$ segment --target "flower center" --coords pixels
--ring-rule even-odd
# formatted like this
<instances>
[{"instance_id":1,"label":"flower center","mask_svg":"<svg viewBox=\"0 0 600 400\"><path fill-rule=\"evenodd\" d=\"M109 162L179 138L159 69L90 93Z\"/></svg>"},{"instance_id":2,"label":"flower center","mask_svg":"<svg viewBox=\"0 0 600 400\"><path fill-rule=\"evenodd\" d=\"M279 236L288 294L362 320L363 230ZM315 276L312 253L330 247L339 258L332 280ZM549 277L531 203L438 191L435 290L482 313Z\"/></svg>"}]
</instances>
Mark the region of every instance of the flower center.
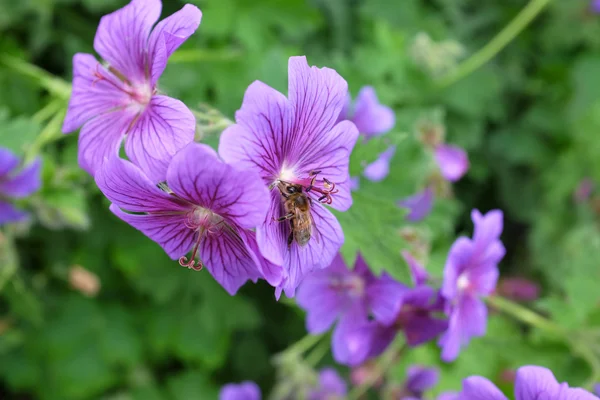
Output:
<instances>
[{"instance_id":1,"label":"flower center","mask_svg":"<svg viewBox=\"0 0 600 400\"><path fill-rule=\"evenodd\" d=\"M335 276L330 279L329 287L336 291L346 294L354 298L358 298L362 297L365 293L365 283L363 279L359 276L353 274L349 276Z\"/></svg>"},{"instance_id":2,"label":"flower center","mask_svg":"<svg viewBox=\"0 0 600 400\"><path fill-rule=\"evenodd\" d=\"M217 214L205 208L198 206L196 206L187 213L185 225L191 230L197 232L197 237L192 250L192 254L189 260L186 256L180 257L179 262L180 265L199 271L203 268L203 263L199 258L197 265L195 260L198 250L203 238L204 238L208 235L220 234L225 226L225 222L223 218Z\"/></svg>"},{"instance_id":3,"label":"flower center","mask_svg":"<svg viewBox=\"0 0 600 400\"><path fill-rule=\"evenodd\" d=\"M468 277L466 273L464 273L460 275L457 281L457 286L460 292L461 291L467 291L470 286L470 282Z\"/></svg>"},{"instance_id":4,"label":"flower center","mask_svg":"<svg viewBox=\"0 0 600 400\"><path fill-rule=\"evenodd\" d=\"M319 196L317 200L324 204L332 204L333 200L332 195L339 192L335 188L335 184L324 177L321 179L317 179L317 177L321 171L310 170L307 178L298 178L292 169L284 165L280 172L279 176L273 181L269 187L271 189L281 184L289 184L302 186L304 192L307 193L313 192Z\"/></svg>"}]
</instances>

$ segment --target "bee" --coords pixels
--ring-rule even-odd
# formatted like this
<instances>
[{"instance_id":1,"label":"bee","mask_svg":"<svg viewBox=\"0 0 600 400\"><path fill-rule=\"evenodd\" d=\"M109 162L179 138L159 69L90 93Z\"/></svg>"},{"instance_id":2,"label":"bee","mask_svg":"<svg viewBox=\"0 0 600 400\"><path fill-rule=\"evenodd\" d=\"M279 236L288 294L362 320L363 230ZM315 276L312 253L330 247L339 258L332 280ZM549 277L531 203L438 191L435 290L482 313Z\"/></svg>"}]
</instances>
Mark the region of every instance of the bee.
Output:
<instances>
[{"instance_id":1,"label":"bee","mask_svg":"<svg viewBox=\"0 0 600 400\"><path fill-rule=\"evenodd\" d=\"M285 215L275 220L278 222L289 221L291 231L287 241L288 249L294 240L301 247L306 245L311 238L312 230L314 224L311 212L312 199L305 192L302 185L289 183L290 182L279 181L277 185L281 195L285 212Z\"/></svg>"}]
</instances>

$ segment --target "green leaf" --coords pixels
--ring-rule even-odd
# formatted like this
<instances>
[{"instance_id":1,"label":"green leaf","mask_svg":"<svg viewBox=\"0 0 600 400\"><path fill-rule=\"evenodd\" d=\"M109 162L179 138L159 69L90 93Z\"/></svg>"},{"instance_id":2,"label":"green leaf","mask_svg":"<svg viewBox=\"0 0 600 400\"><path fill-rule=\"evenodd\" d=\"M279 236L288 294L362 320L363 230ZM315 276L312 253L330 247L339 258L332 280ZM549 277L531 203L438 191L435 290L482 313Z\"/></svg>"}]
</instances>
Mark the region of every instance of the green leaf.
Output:
<instances>
[{"instance_id":1,"label":"green leaf","mask_svg":"<svg viewBox=\"0 0 600 400\"><path fill-rule=\"evenodd\" d=\"M167 383L169 395L169 399L174 400L207 399L216 399L218 396L218 389L206 380L206 374L197 370L188 370L188 371L170 378Z\"/></svg>"}]
</instances>

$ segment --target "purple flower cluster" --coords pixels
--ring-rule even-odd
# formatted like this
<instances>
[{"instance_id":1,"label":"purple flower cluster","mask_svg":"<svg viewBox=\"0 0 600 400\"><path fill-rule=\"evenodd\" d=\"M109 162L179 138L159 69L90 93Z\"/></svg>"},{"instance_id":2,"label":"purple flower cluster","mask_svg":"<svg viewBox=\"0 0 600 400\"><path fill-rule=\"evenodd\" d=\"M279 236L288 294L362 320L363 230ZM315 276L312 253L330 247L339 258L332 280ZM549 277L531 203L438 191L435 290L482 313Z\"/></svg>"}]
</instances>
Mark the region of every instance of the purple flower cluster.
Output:
<instances>
[{"instance_id":1,"label":"purple flower cluster","mask_svg":"<svg viewBox=\"0 0 600 400\"><path fill-rule=\"evenodd\" d=\"M41 160L37 159L32 163L21 168L19 158L15 156L12 152L4 148L0 148L0 225L13 222L18 222L26 219L27 213L14 207L11 201L31 195L39 189L41 184L40 176Z\"/></svg>"},{"instance_id":2,"label":"purple flower cluster","mask_svg":"<svg viewBox=\"0 0 600 400\"><path fill-rule=\"evenodd\" d=\"M258 80L248 87L241 108L236 114L236 123L222 133L218 153L206 146L194 143L196 121L192 113L181 101L160 94L157 85L169 57L199 26L202 14L196 6L188 5L155 25L161 12L161 0L132 0L128 5L102 18L95 37L94 48L106 63L101 65L91 54L74 55L73 90L63 128L64 133L81 127L79 139L79 165L93 175L99 188L113 204L109 207L114 214L152 239L183 266L197 270L205 266L214 278L232 295L248 280L264 279L276 288L277 297L283 290L290 297L308 272L328 267L343 242L343 232L337 220L325 205L344 212L352 205L348 172L349 155L358 137L358 130L352 121L337 121L347 100L347 84L333 69L309 67L305 57L290 57L288 98ZM355 118L367 118L370 108L355 111ZM122 141L129 161L118 158ZM365 102L373 101L366 93Z\"/></svg>"},{"instance_id":3,"label":"purple flower cluster","mask_svg":"<svg viewBox=\"0 0 600 400\"><path fill-rule=\"evenodd\" d=\"M429 283L429 275L419 262L408 252L403 253L411 274L414 286L410 287L396 281L384 272L380 277L374 276L360 253L352 270L348 268L339 254L328 268L309 275L298 289L297 304L307 312L306 326L309 333L316 334L325 332L337 321L332 338L332 349L335 360L340 363L355 366L381 354L390 344L399 332L403 333L408 346L415 347L442 335L439 342L442 349L442 360L451 361L456 358L462 346L467 344L470 338L484 335L486 326L487 310L481 298L491 294L495 287L498 276L498 265L504 254L504 248L499 239L502 228L502 212L495 210L483 215L475 209L472 216L475 227L473 239L460 237L451 248L444 271L444 279L441 289L435 290Z\"/></svg>"}]
</instances>

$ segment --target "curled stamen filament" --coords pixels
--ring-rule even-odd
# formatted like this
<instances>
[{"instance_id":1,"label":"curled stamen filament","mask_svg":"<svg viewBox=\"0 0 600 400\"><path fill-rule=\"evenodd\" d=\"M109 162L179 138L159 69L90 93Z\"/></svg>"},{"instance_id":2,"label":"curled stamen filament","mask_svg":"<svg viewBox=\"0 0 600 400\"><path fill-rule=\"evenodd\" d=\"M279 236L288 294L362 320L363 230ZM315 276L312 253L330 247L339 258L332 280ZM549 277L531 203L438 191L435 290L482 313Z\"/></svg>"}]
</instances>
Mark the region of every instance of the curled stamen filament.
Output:
<instances>
[{"instance_id":1,"label":"curled stamen filament","mask_svg":"<svg viewBox=\"0 0 600 400\"><path fill-rule=\"evenodd\" d=\"M200 259L198 259L197 265L195 260L198 250L200 244L204 236L205 230L204 228L200 228L198 232L198 237L193 247L191 256L189 260L186 256L179 257L179 263L181 266L189 268L198 271L202 270L204 265Z\"/></svg>"}]
</instances>

